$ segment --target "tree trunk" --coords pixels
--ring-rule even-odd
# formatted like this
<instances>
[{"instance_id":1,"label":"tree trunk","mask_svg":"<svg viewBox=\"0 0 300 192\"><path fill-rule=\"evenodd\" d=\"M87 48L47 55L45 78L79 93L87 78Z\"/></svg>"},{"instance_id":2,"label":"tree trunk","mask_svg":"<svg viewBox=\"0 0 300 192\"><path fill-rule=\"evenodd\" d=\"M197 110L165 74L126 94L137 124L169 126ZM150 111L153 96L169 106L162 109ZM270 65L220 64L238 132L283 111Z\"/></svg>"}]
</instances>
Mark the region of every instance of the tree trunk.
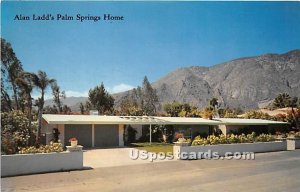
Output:
<instances>
[{"instance_id":1,"label":"tree trunk","mask_svg":"<svg viewBox=\"0 0 300 192\"><path fill-rule=\"evenodd\" d=\"M40 139L41 133L42 119L42 110L40 107L38 110L38 127L36 137L37 137L36 140L36 145L40 145Z\"/></svg>"},{"instance_id":2,"label":"tree trunk","mask_svg":"<svg viewBox=\"0 0 300 192\"><path fill-rule=\"evenodd\" d=\"M15 104L16 102L16 109L19 110L19 104L17 94L17 89L15 85L14 84L13 82L12 84L13 89Z\"/></svg>"},{"instance_id":3,"label":"tree trunk","mask_svg":"<svg viewBox=\"0 0 300 192\"><path fill-rule=\"evenodd\" d=\"M13 111L11 110L13 109L11 104L11 100L9 96L5 90L3 90L5 89L1 87L1 93L9 111ZM2 110L4 110L3 108Z\"/></svg>"},{"instance_id":4,"label":"tree trunk","mask_svg":"<svg viewBox=\"0 0 300 192\"><path fill-rule=\"evenodd\" d=\"M59 97L61 96L58 94L58 100L57 98L58 103L57 101L58 108L58 110L61 114L63 112L62 105L61 107L61 102Z\"/></svg>"},{"instance_id":5,"label":"tree trunk","mask_svg":"<svg viewBox=\"0 0 300 192\"><path fill-rule=\"evenodd\" d=\"M41 130L42 126L42 117L44 102L44 90L42 90L42 94L41 98L39 102L38 117L38 127L37 132L36 145L40 145Z\"/></svg>"},{"instance_id":6,"label":"tree trunk","mask_svg":"<svg viewBox=\"0 0 300 192\"><path fill-rule=\"evenodd\" d=\"M29 127L31 127L32 117L32 106L31 97L28 101L28 115L29 123Z\"/></svg>"},{"instance_id":7,"label":"tree trunk","mask_svg":"<svg viewBox=\"0 0 300 192\"><path fill-rule=\"evenodd\" d=\"M31 137L33 132L32 129L31 125L32 123L32 103L31 96L29 93L28 98L28 116L29 124L28 122L29 132L30 137L29 142L30 147L32 144L34 144L34 142L32 138Z\"/></svg>"}]
</instances>

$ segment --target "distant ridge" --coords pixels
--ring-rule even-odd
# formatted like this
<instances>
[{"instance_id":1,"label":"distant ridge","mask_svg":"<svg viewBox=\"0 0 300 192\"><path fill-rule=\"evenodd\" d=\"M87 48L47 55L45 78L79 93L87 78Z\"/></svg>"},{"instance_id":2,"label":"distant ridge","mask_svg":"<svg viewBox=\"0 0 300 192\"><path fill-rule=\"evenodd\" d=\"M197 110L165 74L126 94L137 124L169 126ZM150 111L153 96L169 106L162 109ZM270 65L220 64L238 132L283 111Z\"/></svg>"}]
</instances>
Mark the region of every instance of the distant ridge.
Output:
<instances>
[{"instance_id":1,"label":"distant ridge","mask_svg":"<svg viewBox=\"0 0 300 192\"><path fill-rule=\"evenodd\" d=\"M214 97L218 98L223 107L239 107L242 109L258 108L267 104L279 94L285 92L293 96L300 96L300 50L295 50L282 54L269 54L253 57L247 57L234 60L209 67L194 66L190 67L180 68L168 74L152 84L157 90L161 104L176 101L190 103L201 108L206 106L210 98ZM116 103L118 104L129 92L116 94Z\"/></svg>"},{"instance_id":2,"label":"distant ridge","mask_svg":"<svg viewBox=\"0 0 300 192\"><path fill-rule=\"evenodd\" d=\"M279 94L284 92L294 96L300 97L300 50L298 49L282 54L269 54L253 57L246 57L237 59L209 67L194 66L190 67L180 68L168 74L152 84L157 90L159 98L161 104L176 101L184 103L190 103L201 108L206 106L209 99L213 97L218 98L222 106L226 107L246 109L258 108L266 105ZM65 104L70 105L73 111L79 111L79 102L84 102L88 99L84 97L77 98L73 97L64 99ZM118 94L114 94L116 105L120 104L121 100L127 97L130 91L126 91ZM52 103L48 99L48 103Z\"/></svg>"}]
</instances>

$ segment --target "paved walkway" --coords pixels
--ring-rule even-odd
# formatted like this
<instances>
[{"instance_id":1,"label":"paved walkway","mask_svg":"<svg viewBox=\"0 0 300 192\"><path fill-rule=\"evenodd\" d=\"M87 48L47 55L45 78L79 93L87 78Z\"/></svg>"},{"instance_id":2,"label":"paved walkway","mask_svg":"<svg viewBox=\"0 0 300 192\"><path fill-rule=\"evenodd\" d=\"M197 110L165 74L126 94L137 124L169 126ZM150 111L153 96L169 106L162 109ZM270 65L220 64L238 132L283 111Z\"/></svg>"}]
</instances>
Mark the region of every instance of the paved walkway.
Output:
<instances>
[{"instance_id":1,"label":"paved walkway","mask_svg":"<svg viewBox=\"0 0 300 192\"><path fill-rule=\"evenodd\" d=\"M147 164L152 163L150 159L146 160L139 159L135 160L131 159L130 156L130 151L134 148L115 148L113 149L93 149L84 151L84 166L87 167L97 168L106 167L124 166L127 165ZM158 159L153 161L154 162L164 162Z\"/></svg>"},{"instance_id":2,"label":"paved walkway","mask_svg":"<svg viewBox=\"0 0 300 192\"><path fill-rule=\"evenodd\" d=\"M299 180L300 176L300 150L295 151L290 151L256 154L256 160L205 160L183 161L176 161L157 163L149 163L112 167L105 167L88 170L42 174L5 178L1 179L3 191L39 191L43 192L62 191L70 192L77 191L81 192L92 191L136 191L140 192L167 191L177 192L188 191L228 191L232 192L249 191L279 191L300 192Z\"/></svg>"}]
</instances>

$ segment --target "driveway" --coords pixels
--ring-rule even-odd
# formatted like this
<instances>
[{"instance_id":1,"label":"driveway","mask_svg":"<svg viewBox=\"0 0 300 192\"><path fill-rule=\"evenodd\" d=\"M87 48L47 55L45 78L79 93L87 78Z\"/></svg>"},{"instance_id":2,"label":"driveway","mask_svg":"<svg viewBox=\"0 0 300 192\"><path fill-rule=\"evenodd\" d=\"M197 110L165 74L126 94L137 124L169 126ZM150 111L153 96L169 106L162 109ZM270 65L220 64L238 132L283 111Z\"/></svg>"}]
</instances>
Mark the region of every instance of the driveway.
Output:
<instances>
[{"instance_id":1,"label":"driveway","mask_svg":"<svg viewBox=\"0 0 300 192\"><path fill-rule=\"evenodd\" d=\"M43 192L62 191L66 192L81 191L115 191L122 192L131 191L156 192L165 191L179 192L186 191L224 191L237 192L244 191L248 192L253 191L279 191L300 192L299 180L300 176L300 150L288 151L257 154L255 160L204 160L182 161L176 161L157 163L149 163L112 167L105 167L88 170L40 174L14 177L2 178L1 181L3 191L39 191Z\"/></svg>"},{"instance_id":2,"label":"driveway","mask_svg":"<svg viewBox=\"0 0 300 192\"><path fill-rule=\"evenodd\" d=\"M168 161L166 160L162 161L162 160L157 159L152 162L150 160L150 159L145 160L139 159L133 160L130 156L130 151L134 149L132 148L115 148L111 149L95 149L85 150L83 154L84 154L84 166L87 167L95 168L108 167L123 166L128 165L147 164L152 163L163 162Z\"/></svg>"}]
</instances>

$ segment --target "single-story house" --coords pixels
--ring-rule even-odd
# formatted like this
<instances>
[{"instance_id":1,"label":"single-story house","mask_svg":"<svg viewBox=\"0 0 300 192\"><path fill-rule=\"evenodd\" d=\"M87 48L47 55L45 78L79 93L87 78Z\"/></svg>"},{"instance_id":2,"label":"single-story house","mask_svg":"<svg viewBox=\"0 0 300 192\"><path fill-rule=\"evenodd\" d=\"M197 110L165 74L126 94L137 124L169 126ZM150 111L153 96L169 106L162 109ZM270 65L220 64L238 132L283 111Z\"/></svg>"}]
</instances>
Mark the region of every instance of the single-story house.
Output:
<instances>
[{"instance_id":1,"label":"single-story house","mask_svg":"<svg viewBox=\"0 0 300 192\"><path fill-rule=\"evenodd\" d=\"M75 136L78 140L78 144L82 145L86 148L97 147L109 147L124 146L124 128L129 125L137 131L136 138L143 136L143 127L151 128L154 125L169 125L173 126L176 132L184 133L185 136L195 136L202 133L211 134L213 129L219 129L224 135L248 126L257 126L269 128L283 127L287 125L285 122L273 121L257 119L242 119L226 118L212 119L212 120L200 118L176 117L129 116L109 116L87 115L63 115L43 114L42 134L44 138L45 143L49 143L53 138L53 129L56 129L60 132L59 137L60 140L65 146L69 144L69 139Z\"/></svg>"}]
</instances>

